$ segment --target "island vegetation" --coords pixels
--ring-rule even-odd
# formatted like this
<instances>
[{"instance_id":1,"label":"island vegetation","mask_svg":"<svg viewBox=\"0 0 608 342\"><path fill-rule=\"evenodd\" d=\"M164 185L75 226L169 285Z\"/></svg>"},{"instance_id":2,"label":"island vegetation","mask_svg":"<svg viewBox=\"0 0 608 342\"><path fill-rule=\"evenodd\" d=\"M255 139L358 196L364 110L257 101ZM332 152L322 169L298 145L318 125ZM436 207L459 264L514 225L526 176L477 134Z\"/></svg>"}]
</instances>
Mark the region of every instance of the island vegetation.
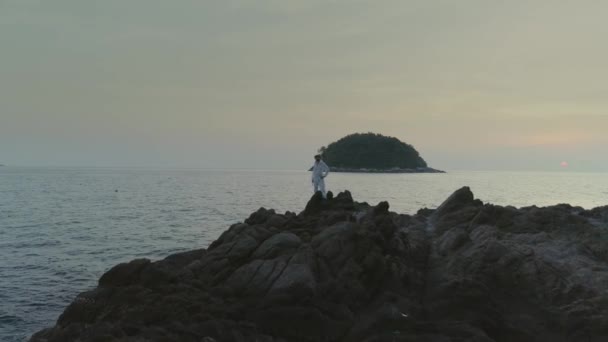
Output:
<instances>
[{"instance_id":1,"label":"island vegetation","mask_svg":"<svg viewBox=\"0 0 608 342\"><path fill-rule=\"evenodd\" d=\"M332 171L343 172L443 172L428 167L426 162L412 145L403 142L396 138L374 133L355 133L342 138L326 146L321 147L318 152L322 155L326 163L331 167Z\"/></svg>"}]
</instances>

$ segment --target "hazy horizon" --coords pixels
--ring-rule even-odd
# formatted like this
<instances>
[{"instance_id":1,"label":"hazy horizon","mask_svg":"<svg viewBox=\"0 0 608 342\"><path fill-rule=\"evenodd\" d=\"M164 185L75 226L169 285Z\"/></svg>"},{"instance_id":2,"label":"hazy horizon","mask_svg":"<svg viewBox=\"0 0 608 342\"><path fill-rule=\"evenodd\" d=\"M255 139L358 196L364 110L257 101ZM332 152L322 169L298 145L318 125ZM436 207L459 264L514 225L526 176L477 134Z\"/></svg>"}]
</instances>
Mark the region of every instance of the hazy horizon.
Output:
<instances>
[{"instance_id":1,"label":"hazy horizon","mask_svg":"<svg viewBox=\"0 0 608 342\"><path fill-rule=\"evenodd\" d=\"M450 1L288 0L229 0L218 2L141 0L96 2L24 0L0 0L0 47L0 164L20 166L149 167L300 170L310 165L316 149L354 132L373 132L393 136L414 146L431 167L447 170L607 171L608 121L608 48L603 43L608 32L608 3L593 1L539 1L489 2L481 0Z\"/></svg>"}]
</instances>

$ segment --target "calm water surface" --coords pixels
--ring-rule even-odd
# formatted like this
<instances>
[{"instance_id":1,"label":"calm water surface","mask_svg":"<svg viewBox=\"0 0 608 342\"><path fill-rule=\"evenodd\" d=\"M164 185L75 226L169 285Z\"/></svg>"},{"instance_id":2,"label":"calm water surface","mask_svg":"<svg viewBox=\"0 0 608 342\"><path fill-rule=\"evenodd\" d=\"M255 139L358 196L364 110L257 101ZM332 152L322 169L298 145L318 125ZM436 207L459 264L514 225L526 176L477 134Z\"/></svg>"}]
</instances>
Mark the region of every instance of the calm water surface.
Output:
<instances>
[{"instance_id":1,"label":"calm water surface","mask_svg":"<svg viewBox=\"0 0 608 342\"><path fill-rule=\"evenodd\" d=\"M22 341L37 330L52 325L66 306L80 292L94 287L98 278L113 265L142 257L160 259L172 253L206 246L231 224L243 220L260 207L273 208L280 212L302 210L311 194L310 174L303 171L239 171L112 169L61 169L0 167L0 341ZM332 173L327 179L328 189L337 192L348 188L357 201L366 201L372 204L388 199L393 211L413 214L422 207L435 208L455 190L464 185L470 186L478 199L495 204L521 206L565 203L590 208L608 204L608 173L480 172L451 172L447 174L403 174L399 175L343 174Z\"/></svg>"}]
</instances>

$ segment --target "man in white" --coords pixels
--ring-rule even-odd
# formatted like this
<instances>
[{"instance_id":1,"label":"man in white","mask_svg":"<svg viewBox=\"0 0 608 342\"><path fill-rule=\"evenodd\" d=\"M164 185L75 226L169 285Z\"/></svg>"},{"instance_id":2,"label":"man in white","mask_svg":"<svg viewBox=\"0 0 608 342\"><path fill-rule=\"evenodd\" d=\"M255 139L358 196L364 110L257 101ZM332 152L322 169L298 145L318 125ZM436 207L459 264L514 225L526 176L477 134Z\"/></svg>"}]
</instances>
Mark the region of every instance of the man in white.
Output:
<instances>
[{"instance_id":1,"label":"man in white","mask_svg":"<svg viewBox=\"0 0 608 342\"><path fill-rule=\"evenodd\" d=\"M326 163L321 160L321 155L315 155L315 163L312 168L312 183L314 188L313 192L321 191L323 198L326 198L326 191L325 187L324 178L328 175L330 170Z\"/></svg>"}]
</instances>

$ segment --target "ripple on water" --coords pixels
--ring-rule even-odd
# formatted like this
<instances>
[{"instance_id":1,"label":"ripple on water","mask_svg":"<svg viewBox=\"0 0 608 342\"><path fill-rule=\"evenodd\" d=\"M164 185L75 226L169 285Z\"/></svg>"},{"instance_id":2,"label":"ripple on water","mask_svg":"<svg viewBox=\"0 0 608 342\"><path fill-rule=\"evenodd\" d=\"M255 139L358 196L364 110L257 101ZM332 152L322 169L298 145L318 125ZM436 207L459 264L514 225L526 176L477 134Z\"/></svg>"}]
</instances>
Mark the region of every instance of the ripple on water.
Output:
<instances>
[{"instance_id":1,"label":"ripple on water","mask_svg":"<svg viewBox=\"0 0 608 342\"><path fill-rule=\"evenodd\" d=\"M13 315L8 314L4 314L0 313L0 324L14 325L17 324L25 322L21 317Z\"/></svg>"},{"instance_id":2,"label":"ripple on water","mask_svg":"<svg viewBox=\"0 0 608 342\"><path fill-rule=\"evenodd\" d=\"M39 240L37 241L27 241L10 244L6 247L11 247L15 249L15 250L26 251L33 249L37 250L45 248L57 246L61 244L61 242L56 240Z\"/></svg>"}]
</instances>

